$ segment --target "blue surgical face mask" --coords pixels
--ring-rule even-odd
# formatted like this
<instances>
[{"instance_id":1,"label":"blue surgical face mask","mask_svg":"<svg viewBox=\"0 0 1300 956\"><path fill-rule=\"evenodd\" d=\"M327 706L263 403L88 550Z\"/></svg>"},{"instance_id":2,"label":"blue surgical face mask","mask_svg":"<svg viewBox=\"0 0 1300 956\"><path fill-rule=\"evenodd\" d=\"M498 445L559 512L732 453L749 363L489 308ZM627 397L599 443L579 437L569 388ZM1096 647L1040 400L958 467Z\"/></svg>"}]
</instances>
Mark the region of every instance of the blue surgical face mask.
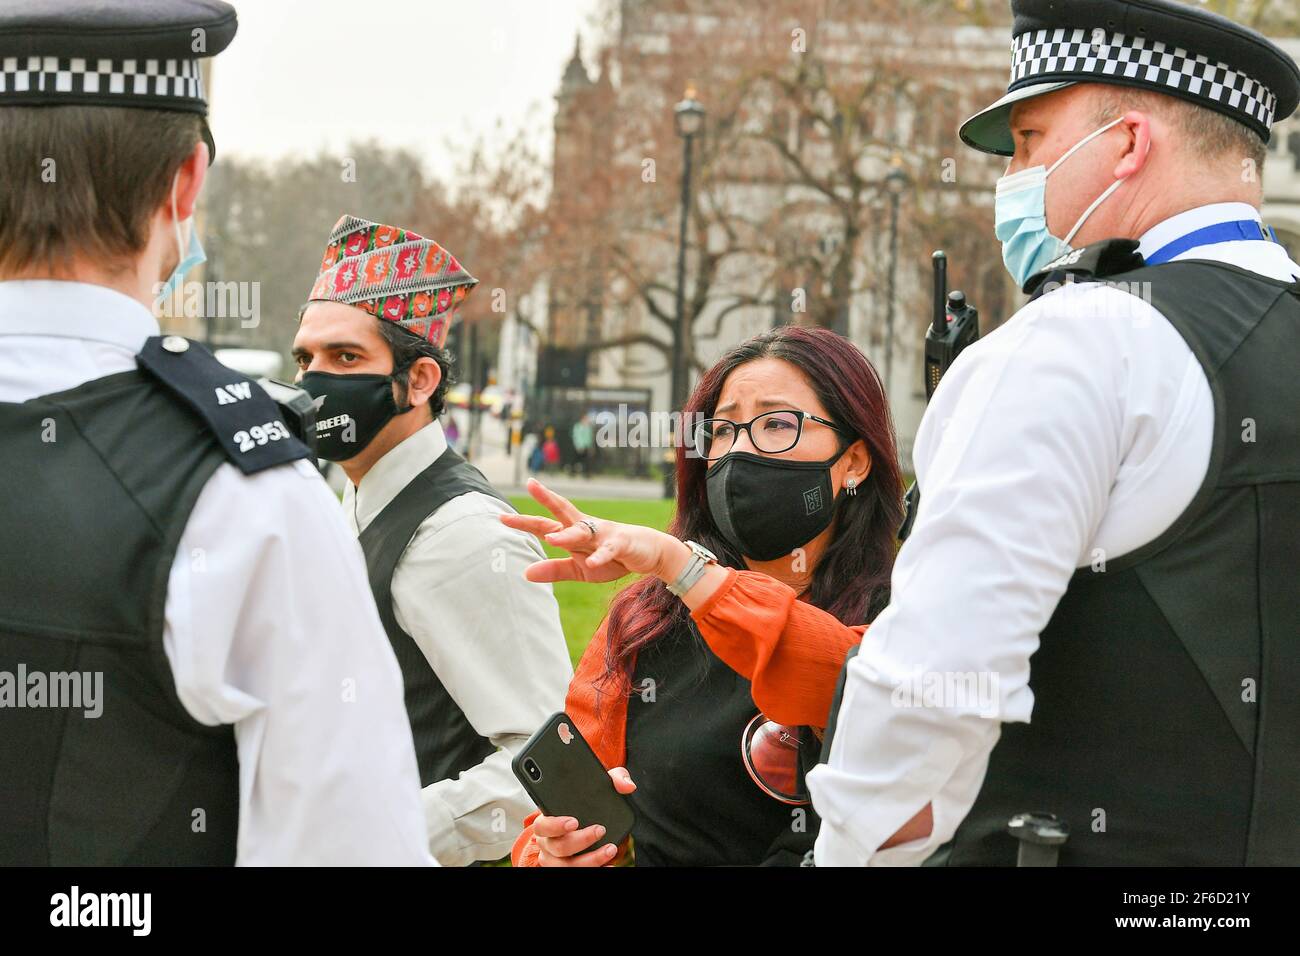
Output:
<instances>
[{"instance_id":1,"label":"blue surgical face mask","mask_svg":"<svg viewBox=\"0 0 1300 956\"><path fill-rule=\"evenodd\" d=\"M171 200L174 230L178 251L178 263L155 300L155 308L161 308L166 299L170 297L177 286L183 282L185 276L190 270L206 261L206 255L198 237L192 217L188 220L189 239L188 250L182 238L181 226L176 214L176 191L179 171L173 181Z\"/></svg>"},{"instance_id":2,"label":"blue surgical face mask","mask_svg":"<svg viewBox=\"0 0 1300 956\"><path fill-rule=\"evenodd\" d=\"M1085 137L1064 153L1050 168L1039 165L1002 177L997 183L995 197L995 233L1003 245L1003 257L1006 267L1018 285L1023 288L1028 279L1054 260L1071 251L1071 241L1089 217L1122 183L1123 179L1117 179L1086 209L1064 239L1059 239L1050 233L1046 220L1045 188L1048 176L1081 147L1122 121L1122 116Z\"/></svg>"}]
</instances>

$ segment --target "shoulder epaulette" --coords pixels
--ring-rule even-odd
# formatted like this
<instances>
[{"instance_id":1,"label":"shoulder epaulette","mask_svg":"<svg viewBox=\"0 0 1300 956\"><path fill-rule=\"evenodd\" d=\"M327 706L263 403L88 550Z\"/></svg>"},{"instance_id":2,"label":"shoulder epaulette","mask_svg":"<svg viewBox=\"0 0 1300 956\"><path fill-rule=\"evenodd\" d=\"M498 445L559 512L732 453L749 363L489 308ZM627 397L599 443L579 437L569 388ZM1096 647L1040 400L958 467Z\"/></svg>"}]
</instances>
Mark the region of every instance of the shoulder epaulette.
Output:
<instances>
[{"instance_id":1,"label":"shoulder epaulette","mask_svg":"<svg viewBox=\"0 0 1300 956\"><path fill-rule=\"evenodd\" d=\"M1051 262L1027 281L1022 291L1031 296L1031 301L1065 283L1094 280L1131 271L1142 267L1144 263L1143 257L1137 250L1140 244L1136 239L1108 239L1070 252Z\"/></svg>"},{"instance_id":2,"label":"shoulder epaulette","mask_svg":"<svg viewBox=\"0 0 1300 956\"><path fill-rule=\"evenodd\" d=\"M137 357L138 366L186 403L206 424L231 462L247 475L284 463L312 456L309 447L294 436L286 423L276 402L256 381L224 365L204 345L179 336L150 337Z\"/></svg>"}]
</instances>

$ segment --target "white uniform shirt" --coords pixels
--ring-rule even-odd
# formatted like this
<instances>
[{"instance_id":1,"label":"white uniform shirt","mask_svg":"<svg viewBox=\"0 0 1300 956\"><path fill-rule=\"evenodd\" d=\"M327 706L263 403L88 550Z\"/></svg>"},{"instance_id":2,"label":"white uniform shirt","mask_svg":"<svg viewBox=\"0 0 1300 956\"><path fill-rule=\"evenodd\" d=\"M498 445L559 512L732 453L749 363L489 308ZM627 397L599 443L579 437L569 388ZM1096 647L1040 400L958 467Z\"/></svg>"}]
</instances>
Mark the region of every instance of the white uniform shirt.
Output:
<instances>
[{"instance_id":1,"label":"white uniform shirt","mask_svg":"<svg viewBox=\"0 0 1300 956\"><path fill-rule=\"evenodd\" d=\"M232 463L221 464L200 493L181 538L169 578L163 641L180 700L192 717L206 725L233 724L239 759L238 864L432 864L424 840L416 758L403 703L400 671L375 609L359 547L338 513L337 503L310 462L298 461L245 477ZM21 402L136 367L135 356L159 327L144 305L114 290L89 284L53 281L0 281L0 402Z\"/></svg>"},{"instance_id":2,"label":"white uniform shirt","mask_svg":"<svg viewBox=\"0 0 1300 956\"><path fill-rule=\"evenodd\" d=\"M922 498L914 526L892 572L892 602L870 627L848 674L829 763L810 771L808 784L823 821L814 854L819 865L917 865L949 838L976 801L1002 721L1030 721L1033 704L1028 662L1074 570L1123 555L1156 538L1186 509L1207 473L1214 420L1208 379L1179 332L1144 300L1104 285L1081 282L1044 295L960 355L938 388L918 430L914 458ZM1176 259L1215 259L1276 279L1293 280L1300 272L1280 245L1266 241L1232 241L1190 249ZM1140 239L1144 257L1187 233L1215 223L1261 217L1248 204L1227 203L1197 207L1158 224ZM941 687L946 675L984 675L986 693L944 699L941 706L904 706L925 701L914 690ZM878 847L929 802L935 818L931 836L881 851Z\"/></svg>"},{"instance_id":3,"label":"white uniform shirt","mask_svg":"<svg viewBox=\"0 0 1300 956\"><path fill-rule=\"evenodd\" d=\"M422 522L397 564L391 586L396 622L411 637L476 732L499 749L480 764L423 789L429 848L444 866L506 857L534 806L511 770L511 759L550 716L563 708L572 669L551 586L525 581L524 568L546 557L535 537L503 526L497 516L512 512L500 499L477 492L468 492L445 503ZM358 487L348 483L344 492L344 512L357 535L416 477L445 452L448 442L436 420L391 449L366 474Z\"/></svg>"}]
</instances>

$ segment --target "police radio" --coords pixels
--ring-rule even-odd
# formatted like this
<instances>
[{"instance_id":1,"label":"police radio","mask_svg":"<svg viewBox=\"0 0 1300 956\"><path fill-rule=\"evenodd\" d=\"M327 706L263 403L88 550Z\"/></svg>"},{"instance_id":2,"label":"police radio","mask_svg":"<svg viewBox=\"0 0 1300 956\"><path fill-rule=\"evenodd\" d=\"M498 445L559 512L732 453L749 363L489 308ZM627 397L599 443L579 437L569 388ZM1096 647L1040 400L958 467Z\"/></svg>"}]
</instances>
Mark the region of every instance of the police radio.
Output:
<instances>
[{"instance_id":1,"label":"police radio","mask_svg":"<svg viewBox=\"0 0 1300 956\"><path fill-rule=\"evenodd\" d=\"M979 338L978 311L967 302L965 294L958 290L947 293L947 256L941 249L932 254L934 291L932 321L925 336L925 385L927 402L932 398L941 378L963 349Z\"/></svg>"},{"instance_id":2,"label":"police radio","mask_svg":"<svg viewBox=\"0 0 1300 956\"><path fill-rule=\"evenodd\" d=\"M314 398L303 389L295 385L266 377L262 377L256 381L276 403L291 434L305 444L315 455L316 447L316 407Z\"/></svg>"},{"instance_id":3,"label":"police radio","mask_svg":"<svg viewBox=\"0 0 1300 956\"><path fill-rule=\"evenodd\" d=\"M932 397L942 377L951 366L963 349L979 338L978 311L968 303L965 294L958 290L947 292L947 256L941 249L932 254L933 272L933 316L926 333L924 347L924 378L927 404ZM919 503L919 489L914 481L905 497L905 517L898 533L899 541L907 540Z\"/></svg>"}]
</instances>

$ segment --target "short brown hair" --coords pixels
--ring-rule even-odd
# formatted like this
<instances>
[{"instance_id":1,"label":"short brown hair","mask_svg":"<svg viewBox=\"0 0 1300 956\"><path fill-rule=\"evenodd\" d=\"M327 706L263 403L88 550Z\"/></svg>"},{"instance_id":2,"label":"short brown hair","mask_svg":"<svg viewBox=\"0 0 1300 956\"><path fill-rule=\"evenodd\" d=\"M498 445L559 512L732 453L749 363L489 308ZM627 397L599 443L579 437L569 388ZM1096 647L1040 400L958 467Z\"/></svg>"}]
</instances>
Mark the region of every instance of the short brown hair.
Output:
<instances>
[{"instance_id":1,"label":"short brown hair","mask_svg":"<svg viewBox=\"0 0 1300 956\"><path fill-rule=\"evenodd\" d=\"M1239 160L1251 160L1257 172L1261 176L1267 153L1267 144L1254 131L1228 115L1183 99L1155 92L1117 85L1097 84L1094 120L1100 125L1110 121L1133 109L1163 116L1182 133L1191 154L1207 160L1220 160L1230 156Z\"/></svg>"},{"instance_id":2,"label":"short brown hair","mask_svg":"<svg viewBox=\"0 0 1300 956\"><path fill-rule=\"evenodd\" d=\"M86 256L112 272L121 269L148 244L150 217L169 196L173 177L203 135L199 114L136 108L69 105L65 106L10 106L0 108L0 269L2 275L43 267L55 273L70 264L74 255Z\"/></svg>"}]
</instances>

